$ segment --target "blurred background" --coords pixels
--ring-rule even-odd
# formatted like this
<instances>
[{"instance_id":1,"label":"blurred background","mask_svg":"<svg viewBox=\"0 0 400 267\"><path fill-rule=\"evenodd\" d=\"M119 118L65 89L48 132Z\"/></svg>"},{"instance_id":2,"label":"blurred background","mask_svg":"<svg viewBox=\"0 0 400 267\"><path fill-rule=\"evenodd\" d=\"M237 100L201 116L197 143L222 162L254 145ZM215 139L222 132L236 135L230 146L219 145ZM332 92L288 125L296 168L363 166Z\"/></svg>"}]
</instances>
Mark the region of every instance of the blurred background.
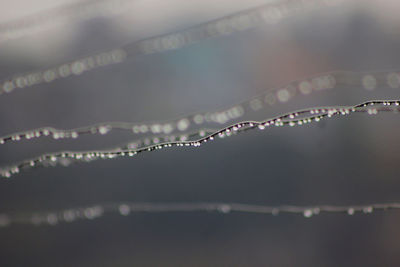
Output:
<instances>
[{"instance_id":1,"label":"blurred background","mask_svg":"<svg viewBox=\"0 0 400 267\"><path fill-rule=\"evenodd\" d=\"M286 88L289 95L274 93L263 95L261 109L245 110L241 116L221 125L210 122L192 128L219 127L244 120L264 119L302 108L330 105L352 105L374 99L399 99L399 87L382 80L372 86L366 85L363 76L352 72L376 73L382 71L398 74L400 69L400 3L396 1L321 1L321 6L303 11L300 4L308 1L226 0L211 1L155 0L83 1L16 0L0 2L0 83L3 87L0 97L0 136L46 126L67 129L108 121L147 122L166 121L182 116L225 109L275 88ZM234 202L265 205L356 205L399 201L399 117L395 112L375 115L356 114L298 127L273 128L263 131L251 131L194 148L175 148L142 154L136 158L124 158L60 167L35 169L0 181L0 213L26 212L56 210L114 202ZM0 229L0 266L398 266L400 262L399 228L400 214L397 210L368 214L323 214L309 218L298 215L223 214L198 212L184 213L133 214L125 217L113 214L94 220L85 220L52 226L12 225ZM200 34L178 49L140 50L141 40L187 29L231 14L269 4L287 7L299 5L298 12L285 16L283 7L273 21L229 33L223 31L212 38ZM48 152L112 148L152 134L137 136L130 132L113 131L106 135L88 135L73 139L54 140L46 137L0 145L0 162L2 166ZM17 77L58 66L100 52L122 48L126 57L123 61L73 75L20 86ZM285 86L293 81L335 70L347 71L332 89L305 93L291 90Z\"/></svg>"}]
</instances>

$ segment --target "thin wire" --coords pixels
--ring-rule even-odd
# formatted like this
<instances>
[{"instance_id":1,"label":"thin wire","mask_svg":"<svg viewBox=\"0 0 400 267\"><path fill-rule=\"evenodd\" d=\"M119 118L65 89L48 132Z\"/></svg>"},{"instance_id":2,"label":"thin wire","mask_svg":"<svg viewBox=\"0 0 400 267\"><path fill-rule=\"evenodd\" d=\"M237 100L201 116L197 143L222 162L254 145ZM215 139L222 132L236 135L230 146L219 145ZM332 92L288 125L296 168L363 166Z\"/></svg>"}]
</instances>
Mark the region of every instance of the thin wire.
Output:
<instances>
[{"instance_id":1,"label":"thin wire","mask_svg":"<svg viewBox=\"0 0 400 267\"><path fill-rule=\"evenodd\" d=\"M400 100L372 100L352 106L346 106L324 107L304 109L274 117L263 121L246 121L234 124L207 135L196 140L186 141L172 141L135 149L106 150L87 151L79 152L65 151L54 153L47 153L37 157L4 167L0 169L0 175L7 179L23 170L27 170L39 167L46 167L55 166L59 164L67 166L74 162L89 162L99 159L113 159L119 157L133 157L140 153L147 152L174 147L197 147L218 137L222 138L230 136L237 133L257 128L263 130L272 126L299 126L313 122L318 122L323 119L330 118L341 115L348 115L354 113L366 113L373 116L379 112L390 112L399 113Z\"/></svg>"},{"instance_id":2,"label":"thin wire","mask_svg":"<svg viewBox=\"0 0 400 267\"><path fill-rule=\"evenodd\" d=\"M49 83L61 78L67 77L71 75L80 75L85 72L109 65L118 64L124 61L128 58L134 58L140 55L145 55L174 50L197 43L201 41L216 37L230 35L234 33L254 28L260 25L266 24L275 24L283 19L297 14L306 12L324 7L329 7L341 2L340 0L281 0L276 2L265 4L255 8L249 9L211 21L188 28L184 30L157 36L124 45L120 47L97 53L68 62L63 63L53 67L14 75L14 76L0 83L0 94L9 93L13 91L17 88L25 88L44 83Z\"/></svg>"},{"instance_id":3,"label":"thin wire","mask_svg":"<svg viewBox=\"0 0 400 267\"><path fill-rule=\"evenodd\" d=\"M80 220L91 220L115 213L125 216L141 213L162 213L185 212L217 212L221 214L240 213L273 215L286 214L300 214L307 218L324 213L341 213L351 215L358 214L369 214L376 210L384 211L396 209L400 209L400 203L398 202L368 204L366 205L347 205L343 206L335 205L322 205L306 206L284 205L276 206L258 205L235 203L210 203L206 202L190 203L154 203L148 202L144 203L128 202L114 203L62 210L50 212L36 212L14 213L7 214L5 213L0 213L0 227L7 227L16 224L43 225L56 225L59 223L68 223Z\"/></svg>"},{"instance_id":4,"label":"thin wire","mask_svg":"<svg viewBox=\"0 0 400 267\"><path fill-rule=\"evenodd\" d=\"M291 95L300 94L307 95L313 92L323 92L327 90L339 87L366 87L363 83L365 77L373 79L380 88L395 88L400 87L400 70L390 70L386 71L364 72L340 71L336 71L321 73L317 74L291 82L276 88L266 90L261 94L249 99L227 107L213 111L192 113L169 120L164 121L142 122L138 123L130 122L104 122L72 129L59 129L52 127L45 127L17 132L0 137L0 145L10 142L15 142L26 139L29 140L45 136L50 136L54 139L77 138L83 135L94 134L105 134L109 133L113 130L131 131L133 135L139 135L147 133L159 134L161 133L170 134L178 130L184 132L192 125L198 126L205 123L213 123L223 125L232 120L236 120L245 114L250 111L258 111L274 104L267 102L277 98L278 92L285 91L289 97L287 101L293 98Z\"/></svg>"}]
</instances>

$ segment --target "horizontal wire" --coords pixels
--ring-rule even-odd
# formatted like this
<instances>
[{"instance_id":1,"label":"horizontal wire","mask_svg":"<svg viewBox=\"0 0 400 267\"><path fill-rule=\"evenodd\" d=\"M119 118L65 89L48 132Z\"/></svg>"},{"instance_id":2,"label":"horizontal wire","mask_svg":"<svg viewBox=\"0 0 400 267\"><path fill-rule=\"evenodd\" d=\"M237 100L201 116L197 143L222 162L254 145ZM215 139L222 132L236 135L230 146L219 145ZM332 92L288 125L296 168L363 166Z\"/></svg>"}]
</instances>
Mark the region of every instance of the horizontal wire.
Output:
<instances>
[{"instance_id":1,"label":"horizontal wire","mask_svg":"<svg viewBox=\"0 0 400 267\"><path fill-rule=\"evenodd\" d=\"M235 203L219 203L197 202L193 203L189 202L181 203L156 203L148 202L144 203L128 202L122 202L120 203L113 203L61 210L50 212L45 212L41 211L37 212L13 213L0 213L0 227L6 227L18 224L43 225L56 225L59 223L69 223L81 220L91 220L115 213L123 216L132 215L140 213L160 213L183 212L217 212L221 214L237 213L260 214L272 215L276 216L280 214L301 214L307 218L324 213L341 213L351 215L358 213L363 214L369 214L375 211L384 211L396 209L400 209L400 203L398 202L369 204L365 205L346 205L342 206L336 205L321 205L305 206L287 205L273 206Z\"/></svg>"},{"instance_id":2,"label":"horizontal wire","mask_svg":"<svg viewBox=\"0 0 400 267\"><path fill-rule=\"evenodd\" d=\"M128 58L134 58L140 55L145 55L174 50L206 40L214 37L230 35L234 33L254 28L260 25L267 24L275 24L283 19L296 14L318 9L324 7L329 7L341 2L340 0L281 0L273 3L268 3L258 7L249 9L211 21L194 26L184 30L157 36L124 45L120 47L97 53L48 68L17 74L10 78L0 82L0 94L9 93L18 88L25 88L44 83L49 83L62 78L68 77L71 75L80 75L85 72L109 65L118 64L124 61Z\"/></svg>"},{"instance_id":3,"label":"horizontal wire","mask_svg":"<svg viewBox=\"0 0 400 267\"><path fill-rule=\"evenodd\" d=\"M352 106L344 106L324 107L304 109L274 117L263 121L245 121L228 126L198 139L189 141L172 141L135 149L108 150L84 151L79 152L65 151L54 153L47 153L40 156L1 168L0 169L0 176L8 178L22 170L27 170L39 167L45 167L56 166L58 163L65 166L70 165L73 161L88 162L99 159L111 159L119 157L131 157L143 152L148 152L166 148L188 146L193 147L197 147L217 137L221 138L232 135L233 133L240 132L256 128L262 130L272 126L298 126L313 122L318 122L325 118L329 118L340 115L347 115L358 112L374 115L380 112L393 112L398 113L400 109L400 100L373 100Z\"/></svg>"},{"instance_id":4,"label":"horizontal wire","mask_svg":"<svg viewBox=\"0 0 400 267\"><path fill-rule=\"evenodd\" d=\"M230 121L238 119L248 112L252 111L255 112L278 103L286 103L292 99L297 94L306 96L313 92L323 92L327 90L342 87L359 87L368 90L372 90L379 86L379 88L390 88L394 89L400 87L400 77L399 70L390 70L388 71L366 72L334 71L325 73L321 73L297 80L276 88L267 90L263 93L257 96L233 105L211 112L199 112L175 118L171 120L162 121L134 123L132 122L104 122L72 129L59 129L51 127L46 127L13 133L0 137L0 145L5 143L48 136L54 139L77 138L82 135L95 134L105 135L113 130L121 130L130 131L135 135L150 133L155 134L171 134L177 131L183 132L194 126L198 126L207 123L213 123L223 125Z\"/></svg>"}]
</instances>

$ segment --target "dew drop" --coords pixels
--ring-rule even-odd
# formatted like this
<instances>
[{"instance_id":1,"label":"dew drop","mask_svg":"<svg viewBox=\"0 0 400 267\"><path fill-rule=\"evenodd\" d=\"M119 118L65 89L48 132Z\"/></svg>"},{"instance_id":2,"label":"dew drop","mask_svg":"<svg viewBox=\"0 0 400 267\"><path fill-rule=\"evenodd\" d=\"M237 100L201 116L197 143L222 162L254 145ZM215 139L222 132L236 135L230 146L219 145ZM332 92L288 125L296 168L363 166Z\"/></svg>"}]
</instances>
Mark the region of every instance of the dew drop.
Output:
<instances>
[{"instance_id":1,"label":"dew drop","mask_svg":"<svg viewBox=\"0 0 400 267\"><path fill-rule=\"evenodd\" d=\"M307 95L311 93L312 91L312 84L310 82L306 81L302 81L299 85L299 90L302 94Z\"/></svg>"},{"instance_id":2,"label":"dew drop","mask_svg":"<svg viewBox=\"0 0 400 267\"><path fill-rule=\"evenodd\" d=\"M374 90L376 88L377 82L375 77L371 75L365 75L362 79L362 83L365 89L370 90Z\"/></svg>"},{"instance_id":3,"label":"dew drop","mask_svg":"<svg viewBox=\"0 0 400 267\"><path fill-rule=\"evenodd\" d=\"M98 129L99 133L103 135L108 133L111 129L111 127L107 126L100 126Z\"/></svg>"},{"instance_id":4,"label":"dew drop","mask_svg":"<svg viewBox=\"0 0 400 267\"><path fill-rule=\"evenodd\" d=\"M347 211L348 215L353 215L355 212L354 208L349 208Z\"/></svg>"},{"instance_id":5,"label":"dew drop","mask_svg":"<svg viewBox=\"0 0 400 267\"><path fill-rule=\"evenodd\" d=\"M277 216L279 213L279 209L277 208L273 208L271 212L271 213L273 216Z\"/></svg>"},{"instance_id":6,"label":"dew drop","mask_svg":"<svg viewBox=\"0 0 400 267\"><path fill-rule=\"evenodd\" d=\"M47 220L48 224L53 225L57 224L58 222L58 218L56 214L48 214L47 216Z\"/></svg>"},{"instance_id":7,"label":"dew drop","mask_svg":"<svg viewBox=\"0 0 400 267\"><path fill-rule=\"evenodd\" d=\"M43 78L45 82L49 82L53 81L56 77L56 75L54 71L52 70L48 70L43 73Z\"/></svg>"},{"instance_id":8,"label":"dew drop","mask_svg":"<svg viewBox=\"0 0 400 267\"><path fill-rule=\"evenodd\" d=\"M128 206L129 205L123 204L119 206L119 211L121 215L125 216L129 215L129 214L131 210L132 209Z\"/></svg>"},{"instance_id":9,"label":"dew drop","mask_svg":"<svg viewBox=\"0 0 400 267\"><path fill-rule=\"evenodd\" d=\"M71 70L68 64L63 64L65 65L60 66L58 72L59 70L59 75L62 77L67 77L71 74Z\"/></svg>"},{"instance_id":10,"label":"dew drop","mask_svg":"<svg viewBox=\"0 0 400 267\"><path fill-rule=\"evenodd\" d=\"M170 133L173 131L173 126L170 124L165 124L163 127L163 131L165 134L169 134Z\"/></svg>"},{"instance_id":11,"label":"dew drop","mask_svg":"<svg viewBox=\"0 0 400 267\"><path fill-rule=\"evenodd\" d=\"M188 119L184 118L186 119L180 119L182 120L178 121L177 126L178 130L182 131L186 130L189 126L190 123Z\"/></svg>"},{"instance_id":12,"label":"dew drop","mask_svg":"<svg viewBox=\"0 0 400 267\"><path fill-rule=\"evenodd\" d=\"M127 55L127 54L124 50L120 49L117 49L113 51L112 50L111 55L112 59L114 63L118 63L124 61L126 59Z\"/></svg>"},{"instance_id":13,"label":"dew drop","mask_svg":"<svg viewBox=\"0 0 400 267\"><path fill-rule=\"evenodd\" d=\"M287 102L289 100L290 96L290 95L289 91L285 88L286 89L282 89L277 92L277 97L280 102Z\"/></svg>"},{"instance_id":14,"label":"dew drop","mask_svg":"<svg viewBox=\"0 0 400 267\"><path fill-rule=\"evenodd\" d=\"M4 214L0 214L0 227L5 227L9 225L10 225L11 221L9 217L8 216Z\"/></svg>"},{"instance_id":15,"label":"dew drop","mask_svg":"<svg viewBox=\"0 0 400 267\"><path fill-rule=\"evenodd\" d=\"M363 210L364 213L372 213L373 211L373 207L369 206L370 207L365 207Z\"/></svg>"},{"instance_id":16,"label":"dew drop","mask_svg":"<svg viewBox=\"0 0 400 267\"><path fill-rule=\"evenodd\" d=\"M142 133L146 133L148 130L148 126L146 125L142 125L140 126L140 130Z\"/></svg>"},{"instance_id":17,"label":"dew drop","mask_svg":"<svg viewBox=\"0 0 400 267\"><path fill-rule=\"evenodd\" d=\"M251 106L252 110L256 111L262 109L263 105L262 101L258 99L253 99L250 103L250 108Z\"/></svg>"},{"instance_id":18,"label":"dew drop","mask_svg":"<svg viewBox=\"0 0 400 267\"><path fill-rule=\"evenodd\" d=\"M313 215L313 211L310 209L305 209L303 213L304 217L309 218Z\"/></svg>"},{"instance_id":19,"label":"dew drop","mask_svg":"<svg viewBox=\"0 0 400 267\"><path fill-rule=\"evenodd\" d=\"M202 124L204 122L204 118L203 115L198 114L193 117L193 121L197 124Z\"/></svg>"},{"instance_id":20,"label":"dew drop","mask_svg":"<svg viewBox=\"0 0 400 267\"><path fill-rule=\"evenodd\" d=\"M67 222L71 222L75 220L76 218L75 212L72 210L66 210L68 211L64 211L63 216L64 220Z\"/></svg>"},{"instance_id":21,"label":"dew drop","mask_svg":"<svg viewBox=\"0 0 400 267\"><path fill-rule=\"evenodd\" d=\"M318 215L320 213L320 209L318 208L314 208L313 210L313 214Z\"/></svg>"},{"instance_id":22,"label":"dew drop","mask_svg":"<svg viewBox=\"0 0 400 267\"><path fill-rule=\"evenodd\" d=\"M399 88L400 86L400 75L396 73L390 73L389 75L388 73L387 79L388 85L392 88Z\"/></svg>"},{"instance_id":23,"label":"dew drop","mask_svg":"<svg viewBox=\"0 0 400 267\"><path fill-rule=\"evenodd\" d=\"M13 83L14 82L8 81L3 84L3 89L6 93L10 93L15 87Z\"/></svg>"},{"instance_id":24,"label":"dew drop","mask_svg":"<svg viewBox=\"0 0 400 267\"><path fill-rule=\"evenodd\" d=\"M71 66L71 69L72 73L76 74L74 75L79 75L83 73L85 70L85 66L82 62L78 61L74 62Z\"/></svg>"},{"instance_id":25,"label":"dew drop","mask_svg":"<svg viewBox=\"0 0 400 267\"><path fill-rule=\"evenodd\" d=\"M78 138L78 133L76 132L72 132L71 135L71 137L75 139Z\"/></svg>"},{"instance_id":26,"label":"dew drop","mask_svg":"<svg viewBox=\"0 0 400 267\"><path fill-rule=\"evenodd\" d=\"M226 214L227 212L228 214L231 210L231 209L230 205L228 205L224 204L226 205L221 205L218 207L218 211L219 211Z\"/></svg>"},{"instance_id":27,"label":"dew drop","mask_svg":"<svg viewBox=\"0 0 400 267\"><path fill-rule=\"evenodd\" d=\"M270 105L274 105L276 101L276 99L274 95L272 94L267 94L265 97L264 101L266 101L264 102Z\"/></svg>"},{"instance_id":28,"label":"dew drop","mask_svg":"<svg viewBox=\"0 0 400 267\"><path fill-rule=\"evenodd\" d=\"M162 126L159 124L155 124L151 126L151 131L156 134L161 132L162 130Z\"/></svg>"}]
</instances>

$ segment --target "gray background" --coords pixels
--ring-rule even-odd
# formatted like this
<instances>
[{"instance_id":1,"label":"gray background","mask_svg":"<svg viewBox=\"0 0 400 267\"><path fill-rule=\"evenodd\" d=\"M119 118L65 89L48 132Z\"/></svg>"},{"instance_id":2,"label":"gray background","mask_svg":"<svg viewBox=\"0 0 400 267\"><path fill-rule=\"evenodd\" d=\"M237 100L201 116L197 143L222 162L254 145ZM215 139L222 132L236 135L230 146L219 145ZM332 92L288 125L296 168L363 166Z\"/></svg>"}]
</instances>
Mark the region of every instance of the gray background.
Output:
<instances>
[{"instance_id":1,"label":"gray background","mask_svg":"<svg viewBox=\"0 0 400 267\"><path fill-rule=\"evenodd\" d=\"M108 202L130 201L147 202L236 202L271 205L356 205L399 200L399 114L388 113L375 116L358 114L300 127L271 129L267 131L254 131L206 144L198 148L176 148L143 154L133 159L127 158L30 171L0 182L0 212L56 210ZM45 126L72 128L105 121L128 121L137 122L169 119L192 112L213 110L234 104L271 88L308 75L331 70L382 70L400 68L399 38L397 21L383 21L363 5L320 11L305 17L292 17L277 25L269 25L230 36L212 39L179 50L135 58L118 65L110 66L90 72L0 96L0 135ZM277 216L248 214L186 213L135 214L125 217L115 214L92 221L88 220L53 226L14 225L0 230L0 262L2 266L396 266L400 264L399 227L400 214L396 210L363 215L323 214L307 219L300 215L281 215ZM85 136L75 140L54 141L49 138L7 144L0 147L0 161L2 165L50 151L107 148L135 139L131 134L119 132L104 136ZM286 104L276 105L255 114L246 114L245 119L261 119L289 111L310 106L355 104L370 99L397 99L400 89L378 88L371 92L359 87L339 87L330 91L297 97ZM132 36L117 30L111 19L101 18L83 22L66 48L55 49L59 55L53 64L95 51L137 40L148 34ZM0 79L7 78L14 73L42 67L43 62L12 52L21 47L29 47L31 37L43 47L48 45L32 36L6 43L0 47ZM185 27L197 19L179 19L170 25Z\"/></svg>"}]
</instances>

